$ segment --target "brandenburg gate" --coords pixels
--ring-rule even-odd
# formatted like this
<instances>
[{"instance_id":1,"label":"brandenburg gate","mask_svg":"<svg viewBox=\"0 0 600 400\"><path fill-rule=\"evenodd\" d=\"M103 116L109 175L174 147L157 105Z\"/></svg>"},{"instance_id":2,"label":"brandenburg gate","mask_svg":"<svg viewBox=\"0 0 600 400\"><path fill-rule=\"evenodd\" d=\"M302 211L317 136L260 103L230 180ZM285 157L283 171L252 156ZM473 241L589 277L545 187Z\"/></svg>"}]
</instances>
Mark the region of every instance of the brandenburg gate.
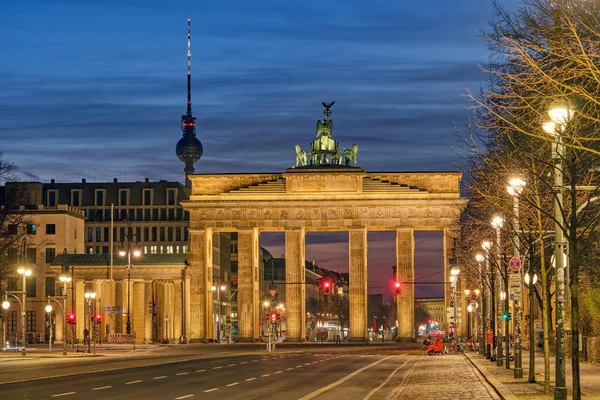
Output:
<instances>
[{"instance_id":1,"label":"brandenburg gate","mask_svg":"<svg viewBox=\"0 0 600 400\"><path fill-rule=\"evenodd\" d=\"M250 341L259 339L259 233L264 232L285 232L286 282L293 283L286 286L287 341L303 341L305 337L305 272L305 236L307 232L347 231L349 242L349 325L350 341L366 341L368 325L367 306L367 231L394 231L396 235L396 251L397 279L402 282L414 282L414 230L440 230L444 232L444 281L448 272L447 263L450 257L460 213L466 204L459 191L461 172L367 172L356 166L357 145L343 152L331 137L330 104L326 106L325 119L317 121L317 138L311 145L309 154L296 145L297 166L282 173L190 175L192 186L190 199L182 204L190 213L190 241L188 253L190 283L188 338L193 341L213 340L212 281L212 240L214 232L238 232L238 328L240 341ZM397 297L398 338L414 337L414 286L406 283Z\"/></svg>"}]
</instances>

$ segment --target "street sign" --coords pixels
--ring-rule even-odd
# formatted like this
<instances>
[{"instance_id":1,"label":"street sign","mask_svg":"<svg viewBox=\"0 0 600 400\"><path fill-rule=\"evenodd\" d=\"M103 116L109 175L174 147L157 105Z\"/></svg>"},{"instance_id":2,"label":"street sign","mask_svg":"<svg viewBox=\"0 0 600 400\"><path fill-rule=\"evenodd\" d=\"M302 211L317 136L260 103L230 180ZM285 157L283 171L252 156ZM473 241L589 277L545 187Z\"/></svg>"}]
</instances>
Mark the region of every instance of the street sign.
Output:
<instances>
[{"instance_id":1,"label":"street sign","mask_svg":"<svg viewBox=\"0 0 600 400\"><path fill-rule=\"evenodd\" d=\"M521 261L519 257L513 257L509 260L509 264L508 265L511 271L519 271L521 268Z\"/></svg>"},{"instance_id":2,"label":"street sign","mask_svg":"<svg viewBox=\"0 0 600 400\"><path fill-rule=\"evenodd\" d=\"M269 289L268 291L271 297L271 298L275 298L275 296L276 296L278 292L277 289Z\"/></svg>"},{"instance_id":3,"label":"street sign","mask_svg":"<svg viewBox=\"0 0 600 400\"><path fill-rule=\"evenodd\" d=\"M108 306L104 306L106 307L103 307L103 311L106 312L110 312L112 308L113 307Z\"/></svg>"},{"instance_id":4,"label":"street sign","mask_svg":"<svg viewBox=\"0 0 600 400\"><path fill-rule=\"evenodd\" d=\"M521 285L520 274L516 273L511 273L508 278L509 278L508 286L509 286L510 299L520 301L521 299Z\"/></svg>"}]
</instances>

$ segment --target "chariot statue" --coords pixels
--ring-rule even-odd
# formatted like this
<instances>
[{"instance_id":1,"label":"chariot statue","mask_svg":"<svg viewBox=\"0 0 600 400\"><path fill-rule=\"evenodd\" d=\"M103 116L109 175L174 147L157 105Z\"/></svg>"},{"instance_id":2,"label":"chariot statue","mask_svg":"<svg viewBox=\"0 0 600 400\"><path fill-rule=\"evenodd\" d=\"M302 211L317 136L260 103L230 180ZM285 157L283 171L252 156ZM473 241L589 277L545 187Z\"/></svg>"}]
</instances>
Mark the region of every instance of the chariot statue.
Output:
<instances>
[{"instance_id":1,"label":"chariot statue","mask_svg":"<svg viewBox=\"0 0 600 400\"><path fill-rule=\"evenodd\" d=\"M323 113L325 118L317 121L316 130L316 139L310 143L308 151L303 150L299 144L295 144L296 156L296 166L305 166L309 164L314 166L325 165L339 165L350 166L351 161L357 167L357 161L358 145L353 144L351 148L342 151L338 142L332 138L332 131L333 121L329 118L331 115L331 108L335 103L335 101L329 103L321 102L325 109Z\"/></svg>"}]
</instances>

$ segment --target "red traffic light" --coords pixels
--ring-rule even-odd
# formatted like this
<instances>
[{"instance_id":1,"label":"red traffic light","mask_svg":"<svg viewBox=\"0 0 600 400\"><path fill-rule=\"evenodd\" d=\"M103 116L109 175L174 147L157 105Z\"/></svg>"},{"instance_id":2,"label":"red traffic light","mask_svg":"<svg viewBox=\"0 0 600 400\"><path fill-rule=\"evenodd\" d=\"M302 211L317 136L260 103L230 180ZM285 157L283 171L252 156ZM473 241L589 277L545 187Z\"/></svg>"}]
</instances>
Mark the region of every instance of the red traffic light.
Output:
<instances>
[{"instance_id":1,"label":"red traffic light","mask_svg":"<svg viewBox=\"0 0 600 400\"><path fill-rule=\"evenodd\" d=\"M398 281L396 281L394 287L395 292L396 294L400 294L401 290L401 283Z\"/></svg>"},{"instance_id":2,"label":"red traffic light","mask_svg":"<svg viewBox=\"0 0 600 400\"><path fill-rule=\"evenodd\" d=\"M76 324L76 317L75 313L71 311L67 315L67 323L70 324Z\"/></svg>"},{"instance_id":3,"label":"red traffic light","mask_svg":"<svg viewBox=\"0 0 600 400\"><path fill-rule=\"evenodd\" d=\"M99 313L98 312L95 316L94 320L97 324L101 323L102 317L103 316Z\"/></svg>"},{"instance_id":4,"label":"red traffic light","mask_svg":"<svg viewBox=\"0 0 600 400\"><path fill-rule=\"evenodd\" d=\"M278 314L275 312L271 312L270 315L270 320L272 323L276 323L279 318Z\"/></svg>"},{"instance_id":5,"label":"red traffic light","mask_svg":"<svg viewBox=\"0 0 600 400\"><path fill-rule=\"evenodd\" d=\"M325 280L323 280L322 283L323 290L325 294L329 294L331 291L333 284L331 280L327 279Z\"/></svg>"}]
</instances>

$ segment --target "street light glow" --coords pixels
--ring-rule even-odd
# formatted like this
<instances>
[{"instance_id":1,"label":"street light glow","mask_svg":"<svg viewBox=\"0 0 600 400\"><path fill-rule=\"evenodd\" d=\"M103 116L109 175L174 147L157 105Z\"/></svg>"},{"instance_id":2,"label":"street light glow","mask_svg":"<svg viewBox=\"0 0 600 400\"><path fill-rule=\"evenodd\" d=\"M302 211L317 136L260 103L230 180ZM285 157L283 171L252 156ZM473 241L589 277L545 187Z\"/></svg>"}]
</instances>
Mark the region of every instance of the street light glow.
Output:
<instances>
[{"instance_id":1,"label":"street light glow","mask_svg":"<svg viewBox=\"0 0 600 400\"><path fill-rule=\"evenodd\" d=\"M484 260L484 256L482 254L478 253L475 256L476 261L478 262L482 262Z\"/></svg>"},{"instance_id":2,"label":"street light glow","mask_svg":"<svg viewBox=\"0 0 600 400\"><path fill-rule=\"evenodd\" d=\"M523 190L526 185L526 182L520 178L514 178L510 179L509 184L506 188L509 195L513 196L517 195L521 195L521 194Z\"/></svg>"},{"instance_id":3,"label":"street light glow","mask_svg":"<svg viewBox=\"0 0 600 400\"><path fill-rule=\"evenodd\" d=\"M470 289L464 289L465 296L467 296L467 298L470 294L471 293Z\"/></svg>"},{"instance_id":4,"label":"street light glow","mask_svg":"<svg viewBox=\"0 0 600 400\"><path fill-rule=\"evenodd\" d=\"M528 273L524 275L524 281L527 286L531 285L530 284L530 277L529 273ZM533 282L534 286L536 284L538 279L537 274L533 274Z\"/></svg>"},{"instance_id":5,"label":"street light glow","mask_svg":"<svg viewBox=\"0 0 600 400\"><path fill-rule=\"evenodd\" d=\"M21 275L23 275L25 272L25 268L23 267L19 267L17 270L17 272Z\"/></svg>"},{"instance_id":6,"label":"street light glow","mask_svg":"<svg viewBox=\"0 0 600 400\"><path fill-rule=\"evenodd\" d=\"M119 249L119 254L122 258L123 257L127 254L125 250L121 249L120 251Z\"/></svg>"},{"instance_id":7,"label":"street light glow","mask_svg":"<svg viewBox=\"0 0 600 400\"><path fill-rule=\"evenodd\" d=\"M548 113L549 116L552 121L557 124L566 124L573 117L574 111L568 102L561 100L557 100L552 103L549 108Z\"/></svg>"},{"instance_id":8,"label":"street light glow","mask_svg":"<svg viewBox=\"0 0 600 400\"><path fill-rule=\"evenodd\" d=\"M496 215L498 216L494 216L491 222L491 226L495 229L500 229L503 227L504 219L500 216Z\"/></svg>"},{"instance_id":9,"label":"street light glow","mask_svg":"<svg viewBox=\"0 0 600 400\"><path fill-rule=\"evenodd\" d=\"M52 305L48 304L45 306L45 310L47 313L51 313L53 308L52 309Z\"/></svg>"},{"instance_id":10,"label":"street light glow","mask_svg":"<svg viewBox=\"0 0 600 400\"><path fill-rule=\"evenodd\" d=\"M482 242L482 249L486 250L484 251L488 251L490 250L492 246L492 242L487 240L486 240Z\"/></svg>"},{"instance_id":11,"label":"street light glow","mask_svg":"<svg viewBox=\"0 0 600 400\"><path fill-rule=\"evenodd\" d=\"M134 250L133 253L134 257L140 257L141 255L141 251L138 249Z\"/></svg>"},{"instance_id":12,"label":"street light glow","mask_svg":"<svg viewBox=\"0 0 600 400\"><path fill-rule=\"evenodd\" d=\"M8 300L4 300L2 303L2 308L6 310L10 307L10 302Z\"/></svg>"},{"instance_id":13,"label":"street light glow","mask_svg":"<svg viewBox=\"0 0 600 400\"><path fill-rule=\"evenodd\" d=\"M458 275L460 273L460 269L456 266L453 266L450 270L451 275L454 276Z\"/></svg>"}]
</instances>

